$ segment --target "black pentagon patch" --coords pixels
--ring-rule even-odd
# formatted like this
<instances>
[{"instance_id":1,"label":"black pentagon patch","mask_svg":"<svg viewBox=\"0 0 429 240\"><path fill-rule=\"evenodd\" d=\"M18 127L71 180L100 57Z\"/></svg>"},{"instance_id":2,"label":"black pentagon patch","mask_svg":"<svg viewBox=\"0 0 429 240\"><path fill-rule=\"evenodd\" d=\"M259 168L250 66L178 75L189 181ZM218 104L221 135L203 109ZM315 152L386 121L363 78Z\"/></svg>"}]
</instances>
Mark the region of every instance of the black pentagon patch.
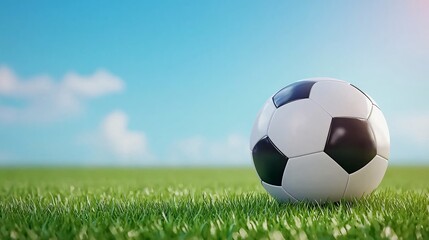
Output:
<instances>
[{"instance_id":1,"label":"black pentagon patch","mask_svg":"<svg viewBox=\"0 0 429 240\"><path fill-rule=\"evenodd\" d=\"M273 185L281 186L282 179L285 168L288 158L279 151L268 137L265 137L257 142L252 151L253 160L257 172L262 181L267 183Z\"/></svg>"},{"instance_id":2,"label":"black pentagon patch","mask_svg":"<svg viewBox=\"0 0 429 240\"><path fill-rule=\"evenodd\" d=\"M300 81L291 84L282 89L273 96L273 101L275 105L277 108L282 106L288 103L296 100L308 98L309 97L312 86L317 82L314 81Z\"/></svg>"},{"instance_id":3,"label":"black pentagon patch","mask_svg":"<svg viewBox=\"0 0 429 240\"><path fill-rule=\"evenodd\" d=\"M324 151L344 169L350 174L362 168L374 158L376 154L376 143L374 135L368 122L364 119L348 118L333 118L331 123L330 130Z\"/></svg>"}]
</instances>

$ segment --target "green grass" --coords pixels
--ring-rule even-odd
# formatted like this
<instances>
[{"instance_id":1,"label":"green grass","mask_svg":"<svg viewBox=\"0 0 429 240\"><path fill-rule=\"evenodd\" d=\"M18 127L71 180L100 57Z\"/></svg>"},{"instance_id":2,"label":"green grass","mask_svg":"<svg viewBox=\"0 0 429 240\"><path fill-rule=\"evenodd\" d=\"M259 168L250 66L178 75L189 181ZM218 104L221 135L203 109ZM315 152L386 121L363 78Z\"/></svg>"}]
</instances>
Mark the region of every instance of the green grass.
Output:
<instances>
[{"instance_id":1,"label":"green grass","mask_svg":"<svg viewBox=\"0 0 429 240\"><path fill-rule=\"evenodd\" d=\"M349 239L353 238L364 239L396 238L403 239L429 239L429 167L389 168L380 188L367 198L354 202L329 203L324 205L298 204L278 204L264 192L253 169L0 169L0 239L85 239L89 238L106 239L146 238L150 239L171 238L214 238L291 239Z\"/></svg>"}]
</instances>

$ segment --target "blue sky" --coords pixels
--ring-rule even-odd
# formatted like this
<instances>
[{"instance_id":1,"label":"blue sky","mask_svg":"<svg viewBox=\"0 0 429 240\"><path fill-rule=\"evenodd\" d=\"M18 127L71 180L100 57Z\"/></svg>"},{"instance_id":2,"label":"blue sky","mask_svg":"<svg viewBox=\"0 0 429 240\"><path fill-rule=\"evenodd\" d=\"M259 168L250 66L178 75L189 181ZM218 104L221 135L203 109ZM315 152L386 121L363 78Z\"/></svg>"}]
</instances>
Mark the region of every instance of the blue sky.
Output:
<instances>
[{"instance_id":1,"label":"blue sky","mask_svg":"<svg viewBox=\"0 0 429 240\"><path fill-rule=\"evenodd\" d=\"M271 1L138 1L127 4L115 3L39 1L28 3L1 1L0 7L0 164L5 165L131 165L251 165L251 160L247 148L251 127L259 109L268 97L282 87L294 81L308 77L325 76L340 78L355 84L375 98L385 114L390 128L392 146L391 163L402 164L429 163L429 67L429 4L424 1Z\"/></svg>"}]
</instances>

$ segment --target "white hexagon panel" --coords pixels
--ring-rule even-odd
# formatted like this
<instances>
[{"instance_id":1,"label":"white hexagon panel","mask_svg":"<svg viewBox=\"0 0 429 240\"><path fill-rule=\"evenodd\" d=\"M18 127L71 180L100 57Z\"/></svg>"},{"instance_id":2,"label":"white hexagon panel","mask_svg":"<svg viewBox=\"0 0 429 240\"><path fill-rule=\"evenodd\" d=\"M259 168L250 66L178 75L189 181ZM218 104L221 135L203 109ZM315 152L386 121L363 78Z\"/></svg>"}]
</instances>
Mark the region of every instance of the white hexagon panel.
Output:
<instances>
[{"instance_id":1,"label":"white hexagon panel","mask_svg":"<svg viewBox=\"0 0 429 240\"><path fill-rule=\"evenodd\" d=\"M372 103L369 98L358 89L348 83L344 82L336 81L319 81L314 84L310 94L310 98L319 104L324 109L333 117L350 117L367 119L369 117L372 107Z\"/></svg>"},{"instance_id":2,"label":"white hexagon panel","mask_svg":"<svg viewBox=\"0 0 429 240\"><path fill-rule=\"evenodd\" d=\"M272 116L276 109L276 108L271 97L265 102L265 104L264 105L258 114L258 115L255 122L254 123L250 139L250 149L252 150L256 143L262 138L267 135L267 132L270 121Z\"/></svg>"},{"instance_id":3,"label":"white hexagon panel","mask_svg":"<svg viewBox=\"0 0 429 240\"><path fill-rule=\"evenodd\" d=\"M390 154L390 137L387 123L382 112L381 111L378 107L374 107L368 120L373 130L375 136L377 149L377 154L383 157L383 158L388 159Z\"/></svg>"},{"instance_id":4,"label":"white hexagon panel","mask_svg":"<svg viewBox=\"0 0 429 240\"><path fill-rule=\"evenodd\" d=\"M346 187L349 174L340 166L326 154L322 152L289 159L286 167L282 181L282 186L294 199L314 202L339 201L343 196Z\"/></svg>"},{"instance_id":5,"label":"white hexagon panel","mask_svg":"<svg viewBox=\"0 0 429 240\"><path fill-rule=\"evenodd\" d=\"M307 98L291 102L280 107L275 111L268 129L268 135L276 147L289 158L312 153L318 152L323 150L325 145L328 134L331 121L331 116L312 100Z\"/></svg>"},{"instance_id":6,"label":"white hexagon panel","mask_svg":"<svg viewBox=\"0 0 429 240\"><path fill-rule=\"evenodd\" d=\"M269 194L274 197L277 201L282 203L287 202L296 202L296 199L295 199L288 193L286 191L282 186L277 186L266 183L262 181L261 180L262 185Z\"/></svg>"},{"instance_id":7,"label":"white hexagon panel","mask_svg":"<svg viewBox=\"0 0 429 240\"><path fill-rule=\"evenodd\" d=\"M375 189L376 189L381 182L386 171L388 164L387 160L377 155L369 163L359 170L351 174L350 174L348 182L344 196L345 199L352 199L356 198L358 199L362 197L371 193Z\"/></svg>"}]
</instances>

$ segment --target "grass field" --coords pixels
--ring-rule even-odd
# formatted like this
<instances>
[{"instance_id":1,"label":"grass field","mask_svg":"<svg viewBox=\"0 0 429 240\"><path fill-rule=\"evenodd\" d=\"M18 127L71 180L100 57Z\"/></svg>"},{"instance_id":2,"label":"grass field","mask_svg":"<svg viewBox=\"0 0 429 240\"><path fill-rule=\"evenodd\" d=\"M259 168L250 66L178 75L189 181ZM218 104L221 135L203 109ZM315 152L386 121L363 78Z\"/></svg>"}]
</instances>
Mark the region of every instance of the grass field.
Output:
<instances>
[{"instance_id":1,"label":"grass field","mask_svg":"<svg viewBox=\"0 0 429 240\"><path fill-rule=\"evenodd\" d=\"M85 239L89 238L104 239L146 238L150 239L171 238L221 238L238 239L242 238L273 239L348 239L352 238L365 239L429 239L429 167L390 167L378 190L370 196L357 202L342 202L323 205L297 204L278 204L265 193L253 169L0 169L0 239Z\"/></svg>"}]
</instances>

